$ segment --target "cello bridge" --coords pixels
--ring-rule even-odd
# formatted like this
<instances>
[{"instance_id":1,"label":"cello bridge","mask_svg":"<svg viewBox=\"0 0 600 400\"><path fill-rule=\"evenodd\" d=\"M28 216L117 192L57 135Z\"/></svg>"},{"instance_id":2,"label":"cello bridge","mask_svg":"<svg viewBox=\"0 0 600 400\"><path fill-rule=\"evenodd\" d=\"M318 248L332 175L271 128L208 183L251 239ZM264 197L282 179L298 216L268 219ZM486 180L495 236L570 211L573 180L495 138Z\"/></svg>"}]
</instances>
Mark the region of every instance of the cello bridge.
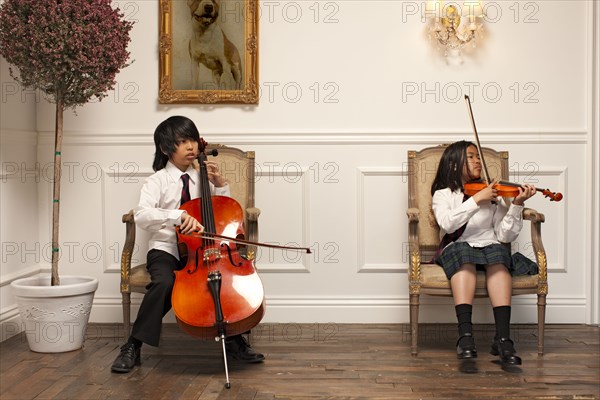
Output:
<instances>
[{"instance_id":1,"label":"cello bridge","mask_svg":"<svg viewBox=\"0 0 600 400\"><path fill-rule=\"evenodd\" d=\"M203 260L206 264L207 263L218 261L221 257L221 253L219 249L217 248L211 248L205 250L203 256Z\"/></svg>"}]
</instances>

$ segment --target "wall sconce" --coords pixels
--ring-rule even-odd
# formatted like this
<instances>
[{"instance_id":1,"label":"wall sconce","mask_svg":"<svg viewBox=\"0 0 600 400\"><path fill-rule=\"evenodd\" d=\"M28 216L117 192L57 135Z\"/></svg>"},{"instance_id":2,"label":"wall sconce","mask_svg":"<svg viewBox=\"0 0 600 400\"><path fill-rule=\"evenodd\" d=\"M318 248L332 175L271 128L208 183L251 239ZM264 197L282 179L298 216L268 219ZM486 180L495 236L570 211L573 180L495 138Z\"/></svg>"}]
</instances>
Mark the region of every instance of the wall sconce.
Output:
<instances>
[{"instance_id":1,"label":"wall sconce","mask_svg":"<svg viewBox=\"0 0 600 400\"><path fill-rule=\"evenodd\" d=\"M435 37L437 43L445 49L445 57L451 49L461 51L463 47L470 43L474 48L483 35L483 19L484 15L481 1L472 0L464 1L461 6L459 3L449 3L444 5L444 0L438 0L434 1L427 1L426 5L425 14L429 24L429 33L430 37Z\"/></svg>"}]
</instances>

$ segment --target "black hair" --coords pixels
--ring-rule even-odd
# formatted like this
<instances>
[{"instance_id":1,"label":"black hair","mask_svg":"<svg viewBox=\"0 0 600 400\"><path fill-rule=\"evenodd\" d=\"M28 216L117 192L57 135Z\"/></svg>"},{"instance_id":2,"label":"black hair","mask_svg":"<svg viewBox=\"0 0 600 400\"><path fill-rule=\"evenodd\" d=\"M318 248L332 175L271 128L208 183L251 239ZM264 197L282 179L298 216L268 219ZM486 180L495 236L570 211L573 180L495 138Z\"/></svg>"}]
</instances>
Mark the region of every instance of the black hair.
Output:
<instances>
[{"instance_id":1,"label":"black hair","mask_svg":"<svg viewBox=\"0 0 600 400\"><path fill-rule=\"evenodd\" d=\"M442 155L437 171L436 176L432 185L431 190L432 196L437 190L449 188L453 191L462 189L463 185L462 181L463 169L467 161L466 151L469 146L474 146L473 142L465 141L463 140L452 144L447 147Z\"/></svg>"},{"instance_id":2,"label":"black hair","mask_svg":"<svg viewBox=\"0 0 600 400\"><path fill-rule=\"evenodd\" d=\"M188 140L193 140L200 143L200 136L198 130L193 121L186 117L182 116L172 116L159 124L154 133L155 152L153 164L153 170L156 171L163 169L166 165L169 159L176 150L176 146L183 141Z\"/></svg>"}]
</instances>

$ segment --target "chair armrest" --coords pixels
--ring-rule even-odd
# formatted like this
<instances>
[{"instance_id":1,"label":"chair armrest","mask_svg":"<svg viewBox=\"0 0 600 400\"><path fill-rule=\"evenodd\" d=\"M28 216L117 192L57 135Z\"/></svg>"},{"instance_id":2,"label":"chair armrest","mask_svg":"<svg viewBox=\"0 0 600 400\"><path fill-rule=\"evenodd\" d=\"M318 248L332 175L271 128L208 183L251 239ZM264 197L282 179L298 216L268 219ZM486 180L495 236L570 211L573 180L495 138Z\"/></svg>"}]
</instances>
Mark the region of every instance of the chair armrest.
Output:
<instances>
[{"instance_id":1,"label":"chair armrest","mask_svg":"<svg viewBox=\"0 0 600 400\"><path fill-rule=\"evenodd\" d=\"M545 222L545 218L544 214L540 213L534 209L528 208L524 208L523 211L523 218L527 220L536 221L538 221L542 223Z\"/></svg>"},{"instance_id":2,"label":"chair armrest","mask_svg":"<svg viewBox=\"0 0 600 400\"><path fill-rule=\"evenodd\" d=\"M407 213L409 226L408 235L409 243L409 247L411 254L416 250L417 251L419 250L418 245L418 233L419 211L417 208L408 208Z\"/></svg>"},{"instance_id":3,"label":"chair armrest","mask_svg":"<svg viewBox=\"0 0 600 400\"><path fill-rule=\"evenodd\" d=\"M419 220L419 210L416 208L410 208L407 210L407 214L409 221L409 223L418 222Z\"/></svg>"},{"instance_id":4,"label":"chair armrest","mask_svg":"<svg viewBox=\"0 0 600 400\"><path fill-rule=\"evenodd\" d=\"M260 214L260 209L253 207L246 209L248 221L248 226L246 230L246 238L251 241L258 242L258 218Z\"/></svg>"},{"instance_id":5,"label":"chair armrest","mask_svg":"<svg viewBox=\"0 0 600 400\"><path fill-rule=\"evenodd\" d=\"M253 221L257 221L261 211L258 208L254 207L249 207L251 208L247 208L246 211L248 216L248 220Z\"/></svg>"},{"instance_id":6,"label":"chair armrest","mask_svg":"<svg viewBox=\"0 0 600 400\"><path fill-rule=\"evenodd\" d=\"M410 294L419 293L420 289L421 267L420 253L418 237L419 210L416 208L409 208L407 211L409 226L408 232L410 269L408 279L409 277L409 290Z\"/></svg>"},{"instance_id":7,"label":"chair armrest","mask_svg":"<svg viewBox=\"0 0 600 400\"><path fill-rule=\"evenodd\" d=\"M126 224L126 236L121 259L121 292L130 292L130 287L129 285L130 279L131 261L135 243L136 230L133 209L128 213L123 215L122 222Z\"/></svg>"},{"instance_id":8,"label":"chair armrest","mask_svg":"<svg viewBox=\"0 0 600 400\"><path fill-rule=\"evenodd\" d=\"M531 238L539 272L539 289L542 294L547 294L548 289L547 284L547 262L546 253L543 244L541 234L541 224L546 221L544 214L540 213L533 209L525 208L523 211L523 218L527 220L531 221Z\"/></svg>"},{"instance_id":9,"label":"chair armrest","mask_svg":"<svg viewBox=\"0 0 600 400\"><path fill-rule=\"evenodd\" d=\"M246 239L253 242L258 242L258 218L260 214L260 209L254 207L246 208L247 218ZM246 246L241 249L242 256L248 259L253 259L256 253L256 246Z\"/></svg>"}]
</instances>

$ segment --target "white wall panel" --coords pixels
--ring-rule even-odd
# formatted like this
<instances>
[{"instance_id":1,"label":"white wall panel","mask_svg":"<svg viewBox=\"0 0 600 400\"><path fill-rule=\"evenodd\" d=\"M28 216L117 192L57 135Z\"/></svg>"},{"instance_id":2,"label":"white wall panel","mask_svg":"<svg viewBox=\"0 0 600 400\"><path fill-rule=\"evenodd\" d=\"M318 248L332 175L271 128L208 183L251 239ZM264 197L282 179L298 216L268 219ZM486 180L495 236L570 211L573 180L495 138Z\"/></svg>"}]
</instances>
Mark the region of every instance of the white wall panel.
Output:
<instances>
[{"instance_id":1,"label":"white wall panel","mask_svg":"<svg viewBox=\"0 0 600 400\"><path fill-rule=\"evenodd\" d=\"M103 212L102 236L103 252L108 256L104 258L104 272L114 272L120 274L121 254L125 240L125 223L118 224L124 214L135 208L138 202L141 188L145 179L154 173L151 168L139 169L137 163L129 162L124 164L116 163L112 165L107 169L103 168L102 183L102 204L101 208ZM145 255L147 251L147 243L150 235L142 229L136 229L136 244L132 256L132 265L145 263Z\"/></svg>"},{"instance_id":2,"label":"white wall panel","mask_svg":"<svg viewBox=\"0 0 600 400\"><path fill-rule=\"evenodd\" d=\"M406 257L408 251L407 222L406 211L408 204L406 192L406 171L399 168L386 169L368 168L358 168L358 210L357 225L358 272L406 272L409 266Z\"/></svg>"},{"instance_id":3,"label":"white wall panel","mask_svg":"<svg viewBox=\"0 0 600 400\"><path fill-rule=\"evenodd\" d=\"M306 243L310 243L310 196L306 172L298 163L287 163L280 166L279 162L268 163L268 168L262 171L256 171L255 204L258 208L268 210L259 216L259 241L268 244L283 246L307 247ZM257 247L256 266L260 272L310 272L311 257L299 251L291 250L273 249L265 247ZM272 228L264 230L263 225Z\"/></svg>"}]
</instances>

